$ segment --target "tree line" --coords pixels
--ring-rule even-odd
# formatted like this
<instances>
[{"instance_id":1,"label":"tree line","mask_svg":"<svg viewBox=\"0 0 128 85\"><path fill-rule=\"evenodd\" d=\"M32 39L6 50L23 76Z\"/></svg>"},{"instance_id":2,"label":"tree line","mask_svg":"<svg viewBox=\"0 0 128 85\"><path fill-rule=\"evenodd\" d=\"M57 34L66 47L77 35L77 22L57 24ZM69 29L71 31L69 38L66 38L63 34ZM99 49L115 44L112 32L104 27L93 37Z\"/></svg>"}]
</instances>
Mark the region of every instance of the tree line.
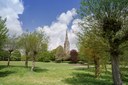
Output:
<instances>
[{"instance_id":1,"label":"tree line","mask_svg":"<svg viewBox=\"0 0 128 85\"><path fill-rule=\"evenodd\" d=\"M80 53L81 56L84 56L84 58L82 57L82 59L88 62L88 65L91 62L93 62L95 66L95 76L98 77L100 73L101 65L105 67L105 69L108 63L111 64L112 68L112 76L114 84L115 85L121 85L123 84L122 79L122 73L120 69L122 64L127 62L128 44L128 1L126 0L82 0L81 3L79 11L78 9L78 14L79 14L82 20L79 24L81 28L81 30L78 34L79 47ZM124 64L127 66L128 64ZM86 59L85 57L86 55Z\"/></svg>"},{"instance_id":2,"label":"tree line","mask_svg":"<svg viewBox=\"0 0 128 85\"><path fill-rule=\"evenodd\" d=\"M22 53L25 54L25 66L28 67L28 60L29 58L27 57L31 56L32 64L31 70L33 71L35 66L35 61L37 54L41 51L45 50L48 42L48 39L46 35L42 32L36 32L38 31L30 32L25 32L21 35L20 36L12 35L14 36L8 35L7 36L8 31L6 25L5 26L6 19L4 20L0 18L0 33L1 31L0 36L0 54L1 60L3 59L7 60L6 59L8 60L7 66L11 65L10 64L10 59L14 60L20 60L21 53L20 50L22 50ZM12 58L13 56L13 59Z\"/></svg>"},{"instance_id":3,"label":"tree line","mask_svg":"<svg viewBox=\"0 0 128 85\"><path fill-rule=\"evenodd\" d=\"M69 60L70 59L70 55L66 56L64 53L64 50L62 46L58 46L57 48L50 51L48 51L48 45L49 39L44 32L35 31L31 32L25 31L27 32L21 33L23 34L19 36L13 35L8 35L8 30L5 23L6 23L6 19L4 19L0 18L0 60L7 61L7 66L10 66L10 61L25 61L25 67L28 67L28 61L32 61L32 64L31 71L34 71L35 65L35 61L48 62L53 61L57 62L61 62L67 60ZM76 62L77 59L74 59L71 57L71 60ZM73 54L78 52L75 50L75 52Z\"/></svg>"}]
</instances>

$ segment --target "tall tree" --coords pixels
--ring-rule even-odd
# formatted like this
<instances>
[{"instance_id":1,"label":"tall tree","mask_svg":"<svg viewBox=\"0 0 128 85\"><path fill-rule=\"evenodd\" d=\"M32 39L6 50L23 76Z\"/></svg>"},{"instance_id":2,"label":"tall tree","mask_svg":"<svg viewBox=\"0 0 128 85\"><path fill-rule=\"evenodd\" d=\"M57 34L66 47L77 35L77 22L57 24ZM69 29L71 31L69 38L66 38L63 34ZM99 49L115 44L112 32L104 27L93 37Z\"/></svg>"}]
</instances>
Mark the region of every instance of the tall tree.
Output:
<instances>
[{"instance_id":1,"label":"tall tree","mask_svg":"<svg viewBox=\"0 0 128 85\"><path fill-rule=\"evenodd\" d=\"M29 45L31 49L30 50L32 57L32 66L31 71L34 71L35 65L35 59L37 55L41 50L42 52L43 46L42 48L43 45L48 43L48 37L43 33L45 32L38 33L40 32L32 32L34 33L30 33L29 38L29 43L30 41Z\"/></svg>"},{"instance_id":2,"label":"tall tree","mask_svg":"<svg viewBox=\"0 0 128 85\"><path fill-rule=\"evenodd\" d=\"M85 55L88 60L88 62L93 61L93 62L95 66L95 76L98 77L100 73L100 65L103 64L101 65L105 64L104 59L107 61L106 54L105 56L107 48L107 44L102 37L98 36L98 31L96 29L86 30L88 29L84 30L84 29L79 33L78 38L79 36L79 47L81 52L80 53Z\"/></svg>"},{"instance_id":3,"label":"tall tree","mask_svg":"<svg viewBox=\"0 0 128 85\"><path fill-rule=\"evenodd\" d=\"M2 47L7 37L7 32L8 32L7 28L5 24L6 23L6 19L3 20L0 16L0 49L2 49Z\"/></svg>"},{"instance_id":4,"label":"tall tree","mask_svg":"<svg viewBox=\"0 0 128 85\"><path fill-rule=\"evenodd\" d=\"M43 51L47 49L48 38L45 34L44 32L39 32L33 31L35 32L27 32L22 34L22 36L20 36L19 40L19 44L22 50L23 49L24 49L26 57L25 64L26 67L28 67L28 56L32 56L32 66L31 71L34 71L35 64L35 60L37 55L40 51Z\"/></svg>"},{"instance_id":5,"label":"tall tree","mask_svg":"<svg viewBox=\"0 0 128 85\"><path fill-rule=\"evenodd\" d=\"M30 44L29 37L30 33L28 32L24 32L19 38L18 42L19 46L19 48L24 50L25 52L25 58L26 56L25 62L25 66L28 67L28 58L30 50L30 47L31 49L29 42Z\"/></svg>"},{"instance_id":6,"label":"tall tree","mask_svg":"<svg viewBox=\"0 0 128 85\"><path fill-rule=\"evenodd\" d=\"M17 39L15 35L11 37L8 37L8 38L5 43L4 48L5 50L9 52L8 61L7 66L11 65L10 64L10 60L11 54L17 47Z\"/></svg>"},{"instance_id":7,"label":"tall tree","mask_svg":"<svg viewBox=\"0 0 128 85\"><path fill-rule=\"evenodd\" d=\"M81 2L81 6L79 12L79 13L82 18L86 16L92 16L93 18L88 21L90 22L95 20L97 22L94 24L98 24L100 26L98 27L101 32L102 37L107 40L108 43L110 48L109 47L109 52L111 56L112 70L113 79L114 85L122 85L122 80L120 75L119 62L119 57L120 51L119 47L120 45L128 40L128 8L128 0L82 0Z\"/></svg>"}]
</instances>

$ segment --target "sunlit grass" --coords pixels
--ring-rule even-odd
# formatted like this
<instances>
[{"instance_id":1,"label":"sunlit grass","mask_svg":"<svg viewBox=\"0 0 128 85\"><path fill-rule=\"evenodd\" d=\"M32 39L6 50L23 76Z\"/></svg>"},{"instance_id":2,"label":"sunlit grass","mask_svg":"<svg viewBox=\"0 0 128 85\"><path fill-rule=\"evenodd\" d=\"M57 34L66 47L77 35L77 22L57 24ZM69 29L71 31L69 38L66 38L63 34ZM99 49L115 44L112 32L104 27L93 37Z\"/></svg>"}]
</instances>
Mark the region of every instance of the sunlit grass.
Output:
<instances>
[{"instance_id":1,"label":"sunlit grass","mask_svg":"<svg viewBox=\"0 0 128 85\"><path fill-rule=\"evenodd\" d=\"M87 66L76 64L78 65L73 64L63 63L54 63L52 62L48 63L36 62L36 65L35 72L31 72L30 70L31 62L29 62L29 68L24 67L24 62L16 62L14 61L10 63L10 67L6 67L6 63L8 63L4 61L0 61L0 85L112 85L112 83L111 72L102 72L101 76L99 78L95 78L94 75L94 68L87 69ZM128 83L127 77L125 79L125 85L127 85Z\"/></svg>"}]
</instances>

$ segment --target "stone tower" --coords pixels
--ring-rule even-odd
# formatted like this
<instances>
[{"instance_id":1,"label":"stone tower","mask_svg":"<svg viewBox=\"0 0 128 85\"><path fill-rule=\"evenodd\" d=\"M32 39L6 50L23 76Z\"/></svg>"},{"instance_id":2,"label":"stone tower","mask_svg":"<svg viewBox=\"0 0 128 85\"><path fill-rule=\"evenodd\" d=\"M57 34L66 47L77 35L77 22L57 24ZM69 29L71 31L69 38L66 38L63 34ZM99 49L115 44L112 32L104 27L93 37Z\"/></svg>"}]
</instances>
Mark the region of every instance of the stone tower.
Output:
<instances>
[{"instance_id":1,"label":"stone tower","mask_svg":"<svg viewBox=\"0 0 128 85\"><path fill-rule=\"evenodd\" d=\"M68 30L66 30L66 33L64 45L64 52L66 56L68 56L70 52L70 44L68 38Z\"/></svg>"}]
</instances>

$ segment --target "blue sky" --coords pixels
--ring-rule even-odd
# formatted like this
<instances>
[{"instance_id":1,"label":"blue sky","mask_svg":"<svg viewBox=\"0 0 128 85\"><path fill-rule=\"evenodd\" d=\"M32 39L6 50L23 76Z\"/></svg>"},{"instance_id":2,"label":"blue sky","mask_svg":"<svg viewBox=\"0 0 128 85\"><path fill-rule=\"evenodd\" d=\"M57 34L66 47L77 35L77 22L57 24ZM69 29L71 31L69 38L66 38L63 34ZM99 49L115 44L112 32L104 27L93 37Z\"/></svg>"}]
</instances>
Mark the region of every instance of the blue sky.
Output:
<instances>
[{"instance_id":1,"label":"blue sky","mask_svg":"<svg viewBox=\"0 0 128 85\"><path fill-rule=\"evenodd\" d=\"M69 29L71 30L68 30L68 34L70 45L70 49L77 49L77 38L76 33L80 31L78 24L81 20L76 16L78 15L76 11L79 9L80 3L81 0L0 0L0 16L3 18L7 18L6 25L9 31L8 34L11 35L15 35L13 34L20 35L25 31L27 30L30 31L44 31L47 36L49 36L49 42L48 44L49 48L47 49L51 50L56 48L57 46L62 45L62 46L64 45L65 37L65 33L67 29Z\"/></svg>"},{"instance_id":2,"label":"blue sky","mask_svg":"<svg viewBox=\"0 0 128 85\"><path fill-rule=\"evenodd\" d=\"M80 0L23 0L24 10L23 14L19 16L21 17L20 18L19 20L23 23L22 27L24 30L29 29L30 31L34 29L39 26L49 25L53 22L52 21L56 20L56 19L62 12L66 12L67 10L71 10L73 8L77 8L75 9L79 8L80 2Z\"/></svg>"}]
</instances>

